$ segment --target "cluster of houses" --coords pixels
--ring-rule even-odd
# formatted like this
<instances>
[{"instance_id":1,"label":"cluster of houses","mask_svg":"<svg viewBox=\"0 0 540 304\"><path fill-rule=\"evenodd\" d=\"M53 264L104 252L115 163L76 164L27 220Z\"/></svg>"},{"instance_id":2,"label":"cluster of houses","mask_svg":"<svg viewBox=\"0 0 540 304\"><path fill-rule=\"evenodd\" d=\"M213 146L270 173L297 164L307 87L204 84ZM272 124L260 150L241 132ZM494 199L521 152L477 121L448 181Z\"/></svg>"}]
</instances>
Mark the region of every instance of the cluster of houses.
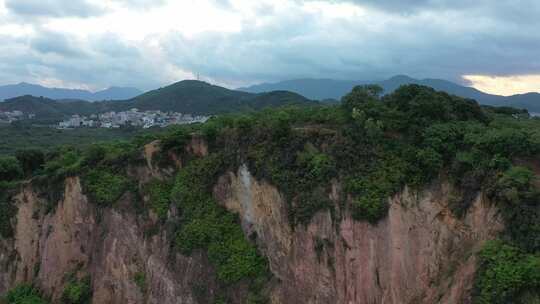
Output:
<instances>
[{"instance_id":1,"label":"cluster of houses","mask_svg":"<svg viewBox=\"0 0 540 304\"><path fill-rule=\"evenodd\" d=\"M87 116L74 115L70 118L58 124L58 128L62 129L86 127L91 128L119 128L123 126L133 126L145 128L158 127L164 127L177 124L189 124L199 122L204 122L210 118L207 116L199 116L174 112L150 111L141 112L137 109L132 109L128 111L118 112L108 112L100 114L93 114L87 117Z\"/></svg>"},{"instance_id":2,"label":"cluster of houses","mask_svg":"<svg viewBox=\"0 0 540 304\"><path fill-rule=\"evenodd\" d=\"M14 111L4 111L6 112L0 111L0 123L12 123L12 122L24 119L31 119L35 118L35 114L26 114L21 111L16 110Z\"/></svg>"}]
</instances>

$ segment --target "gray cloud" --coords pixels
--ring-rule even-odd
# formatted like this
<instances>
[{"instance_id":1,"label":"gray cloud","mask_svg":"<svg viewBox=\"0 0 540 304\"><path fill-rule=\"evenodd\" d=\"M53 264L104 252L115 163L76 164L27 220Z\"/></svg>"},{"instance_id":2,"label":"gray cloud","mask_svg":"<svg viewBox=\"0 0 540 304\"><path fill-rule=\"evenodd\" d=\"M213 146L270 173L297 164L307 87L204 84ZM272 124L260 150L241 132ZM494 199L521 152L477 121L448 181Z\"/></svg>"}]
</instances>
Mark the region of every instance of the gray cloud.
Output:
<instances>
[{"instance_id":1,"label":"gray cloud","mask_svg":"<svg viewBox=\"0 0 540 304\"><path fill-rule=\"evenodd\" d=\"M127 8L147 9L149 8L161 6L165 4L167 0L110 0L112 1L120 4Z\"/></svg>"},{"instance_id":2,"label":"gray cloud","mask_svg":"<svg viewBox=\"0 0 540 304\"><path fill-rule=\"evenodd\" d=\"M231 85L305 77L356 79L380 79L399 74L407 74L414 77L433 77L461 81L461 75L468 74L508 75L519 74L540 74L540 30L540 2L533 0L502 1L428 0L407 1L389 0L334 0L354 3L368 8L367 14L356 18L331 18L323 21L320 15L302 11L283 12L276 7L266 6L258 14L266 21L254 27L255 20L246 19L241 31L236 33L206 32L187 37L177 32L162 33L151 38L158 44L159 56L148 50L148 41L134 42L114 34L96 35L82 38L36 28L36 33L28 39L0 37L0 83L46 79L56 79L99 87L114 85L136 86L147 89L163 85L173 80L167 70L199 72L203 77ZM68 5L61 14L50 6L48 16L70 15L85 16L80 7L76 9ZM146 0L115 0L127 7L142 8L159 3ZM12 11L28 15L24 10L14 10L13 3L26 2L35 12L41 4L31 5L34 1L10 0L7 7ZM224 9L235 9L228 0L212 0ZM62 1L54 0L52 6L59 5ZM289 0L297 3L306 2L302 0Z\"/></svg>"},{"instance_id":3,"label":"gray cloud","mask_svg":"<svg viewBox=\"0 0 540 304\"><path fill-rule=\"evenodd\" d=\"M488 74L501 75L531 73L540 73L540 59L536 54L540 47L540 39L535 20L528 23L523 19L519 24L510 21L475 16L473 11L457 12L442 14L415 15L403 17L382 16L385 20L374 20L374 22L384 22L384 27L373 27L359 20L337 20L322 25L316 16L305 14L294 14L279 18L273 23L263 28L247 27L240 33L230 34L206 34L193 39L186 39L179 35L169 37L163 42L177 66L197 71L212 78L236 81L252 80L256 81L275 80L300 77L327 77L361 79L376 79L403 73L418 77L437 77L460 81L463 74ZM391 4L398 1L385 1ZM434 2L426 0L417 2Z\"/></svg>"},{"instance_id":4,"label":"gray cloud","mask_svg":"<svg viewBox=\"0 0 540 304\"><path fill-rule=\"evenodd\" d=\"M43 31L35 38L30 40L30 47L34 50L42 54L55 54L59 56L70 57L81 57L85 56L85 51L77 46L77 41L73 37L69 37L58 33L47 31Z\"/></svg>"},{"instance_id":5,"label":"gray cloud","mask_svg":"<svg viewBox=\"0 0 540 304\"><path fill-rule=\"evenodd\" d=\"M8 10L14 14L22 16L37 17L86 17L98 15L104 13L100 8L93 5L84 0L77 1L71 0L46 0L48 1L40 0L5 0L5 5Z\"/></svg>"}]
</instances>

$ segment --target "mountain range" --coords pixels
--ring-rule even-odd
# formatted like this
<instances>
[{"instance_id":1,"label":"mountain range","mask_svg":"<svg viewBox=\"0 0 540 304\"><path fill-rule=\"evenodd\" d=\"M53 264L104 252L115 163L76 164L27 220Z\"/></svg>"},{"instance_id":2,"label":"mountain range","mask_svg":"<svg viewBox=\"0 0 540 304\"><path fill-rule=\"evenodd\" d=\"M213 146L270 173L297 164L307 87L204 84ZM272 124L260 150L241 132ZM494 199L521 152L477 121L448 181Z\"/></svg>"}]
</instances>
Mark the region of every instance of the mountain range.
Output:
<instances>
[{"instance_id":1,"label":"mountain range","mask_svg":"<svg viewBox=\"0 0 540 304\"><path fill-rule=\"evenodd\" d=\"M477 100L480 104L498 106L510 106L520 108L524 108L532 112L540 112L540 93L532 93L520 94L509 96L504 96L489 94L471 87L460 85L450 81L438 79L417 79L402 75L398 75L386 80L378 81L365 81L322 79L298 79L278 82L276 83L266 83L237 89L245 92L258 93L277 90L285 90L297 93L311 99L318 100L333 99L338 100L343 96L352 90L353 86L365 84L378 84L384 89L385 93L390 93L401 86L408 84L416 84L428 86L440 91L444 91L450 94Z\"/></svg>"},{"instance_id":2,"label":"mountain range","mask_svg":"<svg viewBox=\"0 0 540 304\"><path fill-rule=\"evenodd\" d=\"M87 115L109 111L121 111L136 108L142 111L151 110L169 111L201 115L206 115L263 109L267 107L290 105L314 105L318 103L308 99L296 93L285 91L276 91L258 94L232 90L195 80L184 80L162 88L148 92L134 98L124 100L91 102L80 100L56 100L44 97L38 97L27 95L12 98L0 103L0 111L13 111L17 110L27 113L32 113L36 115L36 119L52 121L60 120L75 114Z\"/></svg>"},{"instance_id":3,"label":"mountain range","mask_svg":"<svg viewBox=\"0 0 540 304\"><path fill-rule=\"evenodd\" d=\"M200 81L186 80L139 95L137 89L123 88L114 88L94 93L82 90L52 89L24 83L17 85L0 87L0 96L19 96L0 102L0 111L11 111L18 110L28 113L35 113L37 119L50 120L59 120L76 113L84 115L109 111L121 111L129 109L170 111L204 115L253 110L269 107L293 104L300 105L316 104L315 100L338 100L356 85L372 83L380 85L386 93L390 93L402 85L411 84L425 85L441 91L467 98L476 99L480 104L499 106L509 106L526 109L532 112L540 113L540 94L532 93L509 96L501 96L484 93L474 88L463 86L449 81L437 79L416 79L406 76L397 76L381 81L359 81L324 79L302 79L286 81L270 84L263 84L236 90L232 90Z\"/></svg>"},{"instance_id":4,"label":"mountain range","mask_svg":"<svg viewBox=\"0 0 540 304\"><path fill-rule=\"evenodd\" d=\"M0 101L26 95L41 97L52 99L76 99L90 101L115 100L120 100L132 98L142 94L142 91L135 88L125 87L113 87L97 92L91 92L86 90L76 89L50 88L38 85L26 83L22 82L22 83L11 85L0 86Z\"/></svg>"}]
</instances>

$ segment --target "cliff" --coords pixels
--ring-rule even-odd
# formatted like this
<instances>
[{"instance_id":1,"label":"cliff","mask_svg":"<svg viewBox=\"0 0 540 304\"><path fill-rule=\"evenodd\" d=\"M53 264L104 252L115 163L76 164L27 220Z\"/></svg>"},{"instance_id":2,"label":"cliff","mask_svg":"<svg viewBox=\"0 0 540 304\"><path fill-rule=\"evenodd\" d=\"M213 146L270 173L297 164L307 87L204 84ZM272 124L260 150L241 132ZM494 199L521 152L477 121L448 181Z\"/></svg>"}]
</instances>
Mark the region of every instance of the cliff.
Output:
<instances>
[{"instance_id":1,"label":"cliff","mask_svg":"<svg viewBox=\"0 0 540 304\"><path fill-rule=\"evenodd\" d=\"M479 194L465 216L458 220L448 209L450 186L444 182L436 183L417 194L406 189L392 198L388 216L375 225L356 221L340 205L340 184L335 180L327 182L332 185L331 199L335 204L336 212L324 211L317 213L307 226L290 227L287 215L287 205L279 189L263 180L256 180L244 164L235 172L223 173L214 188L214 197L229 210L239 214L246 238L256 232L258 248L268 259L273 279L269 288L271 303L469 303L476 266L476 254L486 240L494 238L503 226L496 209ZM68 275L79 277L91 276L93 294L92 303L208 303L217 287L216 275L204 252L197 251L189 257L173 251L170 245L173 236L171 230L159 223L154 214L147 217L135 213L136 198L127 192L113 208L99 208L84 195L79 177L72 177L65 180L64 196L52 212L46 213L45 202L30 184L26 184L15 198L18 209L15 219L15 236L11 239L2 241L0 252L0 294L19 283L33 281L54 301L60 301ZM147 160L146 165L133 170L142 181L157 173L154 163ZM197 153L206 155L206 147L198 139L189 148ZM197 286L204 286L207 295L196 294ZM155 152L151 145L144 149L147 155ZM159 227L154 235L148 233L149 227ZM240 291L236 302L245 304ZM175 217L174 207L169 210L168 217ZM143 286L136 278L144 273Z\"/></svg>"},{"instance_id":2,"label":"cliff","mask_svg":"<svg viewBox=\"0 0 540 304\"><path fill-rule=\"evenodd\" d=\"M233 304L302 303L415 304L419 303L530 304L540 301L540 192L539 185L540 121L510 109L484 109L474 102L413 84L382 98L377 86L356 87L339 106L278 109L237 116L220 116L200 125L171 128L166 134L125 143L95 145L85 150L66 148L44 155L34 151L0 161L0 297L7 294L7 304L33 303L160 303Z\"/></svg>"}]
</instances>

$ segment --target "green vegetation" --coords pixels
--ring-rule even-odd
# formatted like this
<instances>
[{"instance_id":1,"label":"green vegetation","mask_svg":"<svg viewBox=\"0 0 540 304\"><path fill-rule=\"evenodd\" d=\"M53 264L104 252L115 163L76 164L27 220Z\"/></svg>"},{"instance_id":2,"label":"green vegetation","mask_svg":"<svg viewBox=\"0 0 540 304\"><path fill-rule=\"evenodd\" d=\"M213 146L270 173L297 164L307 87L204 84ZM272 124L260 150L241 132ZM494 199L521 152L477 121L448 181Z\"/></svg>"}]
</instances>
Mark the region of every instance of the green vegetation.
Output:
<instances>
[{"instance_id":1,"label":"green vegetation","mask_svg":"<svg viewBox=\"0 0 540 304\"><path fill-rule=\"evenodd\" d=\"M17 286L8 292L3 300L4 300L6 304L48 304L49 302L43 298L39 290L28 284L22 284ZM0 298L0 302L2 302L2 298Z\"/></svg>"},{"instance_id":2,"label":"green vegetation","mask_svg":"<svg viewBox=\"0 0 540 304\"><path fill-rule=\"evenodd\" d=\"M61 130L45 126L38 126L22 124L18 125L0 125L0 155L9 155L14 156L17 151L22 150L40 150L44 152L50 152L62 146L70 145L70 146L83 149L88 147L95 143L104 142L111 142L121 140L130 140L148 134L158 134L166 131L160 128L143 130L134 128L106 129L102 128L81 128L69 130Z\"/></svg>"},{"instance_id":3,"label":"green vegetation","mask_svg":"<svg viewBox=\"0 0 540 304\"><path fill-rule=\"evenodd\" d=\"M493 241L487 243L480 254L480 267L476 284L476 288L475 303L486 304L523 303L534 303L531 299L540 300L540 295L527 295L528 291L536 291L540 290L540 255L527 254L517 248L499 241ZM531 297L527 302L519 300L522 296L527 296Z\"/></svg>"},{"instance_id":4,"label":"green vegetation","mask_svg":"<svg viewBox=\"0 0 540 304\"><path fill-rule=\"evenodd\" d=\"M147 288L146 274L143 272L137 272L135 275L133 280L138 287L142 293L145 293Z\"/></svg>"},{"instance_id":5,"label":"green vegetation","mask_svg":"<svg viewBox=\"0 0 540 304\"><path fill-rule=\"evenodd\" d=\"M266 260L258 254L256 247L246 240L236 215L231 214L217 204L213 198L211 188L218 176L223 170L223 162L219 155L215 154L204 158L192 161L178 173L172 193L173 200L181 210L182 214L180 221L181 225L177 235L176 244L184 254L189 254L196 249L203 249L207 251L210 261L216 268L219 280L225 284L232 284L241 280L252 279L265 276L267 271Z\"/></svg>"},{"instance_id":6,"label":"green vegetation","mask_svg":"<svg viewBox=\"0 0 540 304\"><path fill-rule=\"evenodd\" d=\"M172 186L166 182L161 181L157 180L153 180L144 186L144 192L148 193L150 204L150 208L157 214L160 219L166 219L167 215L169 209Z\"/></svg>"},{"instance_id":7,"label":"green vegetation","mask_svg":"<svg viewBox=\"0 0 540 304\"><path fill-rule=\"evenodd\" d=\"M45 162L45 155L42 150L30 149L28 150L20 150L15 153L16 158L20 163L25 176L31 176L38 171L41 170Z\"/></svg>"},{"instance_id":8,"label":"green vegetation","mask_svg":"<svg viewBox=\"0 0 540 304\"><path fill-rule=\"evenodd\" d=\"M253 94L239 91L231 90L199 81L186 80L155 90L148 92L128 101L117 102L119 101L101 103L101 106L111 110L124 110L132 108L137 108L141 110L151 110L172 111L184 113L201 114L212 114L237 112L257 110L269 107L283 106L292 104L305 106L315 104L315 103L298 94L290 92L282 91L259 94Z\"/></svg>"},{"instance_id":9,"label":"green vegetation","mask_svg":"<svg viewBox=\"0 0 540 304\"><path fill-rule=\"evenodd\" d=\"M27 127L33 124L42 125L51 125L75 114L87 116L112 111L125 111L133 108L137 108L144 111L151 110L171 111L175 112L207 115L212 114L238 112L258 110L265 108L289 105L310 106L317 103L298 94L287 91L278 91L256 94L228 89L199 81L185 80L141 95L129 100L117 101L89 102L76 100L64 101L59 101L46 98L26 95L10 99L0 103L0 111L21 111L25 113L32 113L36 115L35 119L17 122L13 125L20 127ZM107 137L119 132L115 130L101 130L88 129L82 130L57 131L57 133L67 135L63 132L86 133ZM38 148L27 143L24 147L16 148ZM39 137L26 136L40 143ZM47 134L47 130L38 130ZM0 148L0 155L4 152ZM131 132L136 132L132 128Z\"/></svg>"},{"instance_id":10,"label":"green vegetation","mask_svg":"<svg viewBox=\"0 0 540 304\"><path fill-rule=\"evenodd\" d=\"M4 181L0 181L0 238L9 238L13 236L12 220L16 212L16 207L13 205L11 197L13 191L14 185L10 183Z\"/></svg>"},{"instance_id":11,"label":"green vegetation","mask_svg":"<svg viewBox=\"0 0 540 304\"><path fill-rule=\"evenodd\" d=\"M23 174L23 170L17 159L13 157L0 157L0 180L4 181L8 180L15 180L21 178Z\"/></svg>"},{"instance_id":12,"label":"green vegetation","mask_svg":"<svg viewBox=\"0 0 540 304\"><path fill-rule=\"evenodd\" d=\"M446 130L462 131L461 125L479 126L486 127L490 119L476 103L420 86L401 87L393 94L383 97L379 96L381 89L375 86L358 87L343 99L343 106L299 108L284 108L276 110L268 110L248 115L220 116L199 127L199 131L209 140L212 148L223 153L226 166L234 169L241 163L247 163L252 173L259 179L265 179L278 186L287 199L291 225L307 224L315 213L324 209L333 210L328 198L330 180L339 178L344 181L346 194L352 195L352 203L348 206L356 219L375 223L386 214L388 199L406 185L419 188L438 176L444 167L449 167L460 147L455 147L455 151L446 151L445 145L455 137ZM462 140L462 136L456 133L455 140Z\"/></svg>"},{"instance_id":13,"label":"green vegetation","mask_svg":"<svg viewBox=\"0 0 540 304\"><path fill-rule=\"evenodd\" d=\"M40 122L48 124L57 121L75 114L84 115L89 115L96 112L100 105L100 103L93 103L82 101L63 102L41 97L37 97L26 95L6 100L0 104L0 111L11 111L18 110L24 113L33 113Z\"/></svg>"},{"instance_id":14,"label":"green vegetation","mask_svg":"<svg viewBox=\"0 0 540 304\"><path fill-rule=\"evenodd\" d=\"M122 196L129 187L129 182L126 177L118 174L112 173L102 169L93 169L84 175L83 180L84 188L92 201L102 206L110 206Z\"/></svg>"},{"instance_id":15,"label":"green vegetation","mask_svg":"<svg viewBox=\"0 0 540 304\"><path fill-rule=\"evenodd\" d=\"M0 157L0 238L10 238L13 234L12 221L17 209L12 202L12 195L14 194L14 190L17 189L18 181L23 175L23 170L18 160L13 157Z\"/></svg>"},{"instance_id":16,"label":"green vegetation","mask_svg":"<svg viewBox=\"0 0 540 304\"><path fill-rule=\"evenodd\" d=\"M67 304L88 304L91 302L92 292L90 278L88 276L82 279L78 279L74 277L69 280L65 286L62 296L62 303Z\"/></svg>"}]
</instances>

